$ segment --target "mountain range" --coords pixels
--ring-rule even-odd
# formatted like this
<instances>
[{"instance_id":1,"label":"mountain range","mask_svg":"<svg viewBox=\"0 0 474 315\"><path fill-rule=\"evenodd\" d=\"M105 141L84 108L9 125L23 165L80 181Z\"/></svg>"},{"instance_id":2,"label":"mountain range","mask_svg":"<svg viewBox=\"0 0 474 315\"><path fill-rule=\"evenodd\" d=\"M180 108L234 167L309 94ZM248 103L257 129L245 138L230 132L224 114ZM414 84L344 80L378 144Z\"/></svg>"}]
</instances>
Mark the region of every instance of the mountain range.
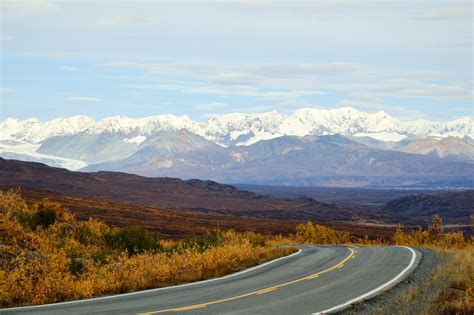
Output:
<instances>
[{"instance_id":1,"label":"mountain range","mask_svg":"<svg viewBox=\"0 0 474 315\"><path fill-rule=\"evenodd\" d=\"M258 114L233 114L212 118L203 123L198 123L185 116L162 115L136 119L119 116L96 121L86 116L79 116L57 119L43 123L35 119L22 120L8 119L0 123L0 155L6 158L42 162L49 165L89 171L109 170L126 172L149 176L165 176L210 179L228 183L240 183L347 187L428 188L465 188L474 187L474 120L468 117L442 123L422 120L403 122L382 112L370 114L346 107L332 110L300 109L289 115L273 112Z\"/></svg>"}]
</instances>

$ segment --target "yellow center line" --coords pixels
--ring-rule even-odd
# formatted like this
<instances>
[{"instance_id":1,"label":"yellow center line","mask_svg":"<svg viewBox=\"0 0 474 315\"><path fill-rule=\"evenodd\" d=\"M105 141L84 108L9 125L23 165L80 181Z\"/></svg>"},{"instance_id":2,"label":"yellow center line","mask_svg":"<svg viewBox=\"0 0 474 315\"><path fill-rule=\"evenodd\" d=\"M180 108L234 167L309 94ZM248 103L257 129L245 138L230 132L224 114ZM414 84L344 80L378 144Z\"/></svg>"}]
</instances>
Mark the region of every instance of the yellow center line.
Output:
<instances>
[{"instance_id":1,"label":"yellow center line","mask_svg":"<svg viewBox=\"0 0 474 315\"><path fill-rule=\"evenodd\" d=\"M256 295L264 294L275 290L278 288L290 285L299 282L306 280L310 280L316 278L320 275L342 267L349 259L353 258L355 252L353 248L348 247L350 253L345 258L335 265L331 267L313 274L300 278L273 286L254 291L244 294L223 299L187 306L166 309L148 312L141 314L155 314L169 312L177 312L206 307L212 305L226 302L247 297L249 296Z\"/></svg>"},{"instance_id":2,"label":"yellow center line","mask_svg":"<svg viewBox=\"0 0 474 315\"><path fill-rule=\"evenodd\" d=\"M275 290L278 288L266 288L268 289L264 289L257 292L256 294L261 295L259 294L264 294Z\"/></svg>"}]
</instances>

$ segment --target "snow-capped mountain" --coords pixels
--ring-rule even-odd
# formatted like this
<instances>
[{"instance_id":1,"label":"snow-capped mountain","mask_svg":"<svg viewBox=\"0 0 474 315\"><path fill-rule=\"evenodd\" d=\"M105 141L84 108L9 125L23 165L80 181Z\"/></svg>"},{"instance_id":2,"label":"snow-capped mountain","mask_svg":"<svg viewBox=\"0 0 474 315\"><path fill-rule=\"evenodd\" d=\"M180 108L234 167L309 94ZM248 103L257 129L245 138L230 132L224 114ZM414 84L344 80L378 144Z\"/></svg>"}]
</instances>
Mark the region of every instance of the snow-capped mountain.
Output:
<instances>
[{"instance_id":1,"label":"snow-capped mountain","mask_svg":"<svg viewBox=\"0 0 474 315\"><path fill-rule=\"evenodd\" d=\"M10 140L25 143L35 143L54 136L58 136L75 134L89 130L94 127L96 123L94 119L82 115L65 118L56 119L43 123L35 118L28 119L23 121L9 118L2 122L0 122L0 141L5 140Z\"/></svg>"},{"instance_id":2,"label":"snow-capped mountain","mask_svg":"<svg viewBox=\"0 0 474 315\"><path fill-rule=\"evenodd\" d=\"M82 115L65 118L56 119L43 123L34 118L28 119L23 121L9 118L0 123L0 141L5 140L11 140L26 143L36 143L55 136L68 136L83 133L94 134L98 134L106 132L114 132L126 134L139 133L144 135L148 135L160 130L172 130L187 129L193 132L199 131L199 125L186 116L177 117L173 115L168 115L152 116L136 119L122 116L108 117L98 121Z\"/></svg>"},{"instance_id":3,"label":"snow-capped mountain","mask_svg":"<svg viewBox=\"0 0 474 315\"><path fill-rule=\"evenodd\" d=\"M187 116L162 115L139 118L132 118L121 116L110 117L97 121L85 116L77 116L66 118L60 118L43 123L34 118L23 121L9 118L0 123L0 140L11 140L26 143L36 143L52 137L74 135L82 133L97 134L108 132L130 135L127 139L142 139L158 131L164 131L185 129L223 146L249 145L261 140L267 140L286 135L293 135L297 136L337 134L355 136L368 136L380 140L398 141L409 136L420 138L428 136L443 137L466 137L474 138L474 119L467 117L448 122L435 122L424 120L404 122L390 116L384 112L371 114L359 111L349 107L328 110L311 108L300 109L289 115L273 112L254 114L244 114L238 113L212 118L202 124L192 120Z\"/></svg>"},{"instance_id":4,"label":"snow-capped mountain","mask_svg":"<svg viewBox=\"0 0 474 315\"><path fill-rule=\"evenodd\" d=\"M77 116L42 122L34 118L25 120L7 119L0 123L0 157L42 162L50 165L77 169L94 164L110 165L106 163L124 162L137 163L137 168L144 169L141 164L160 168L165 166L187 168L186 163L205 165L208 158L208 167L217 167L222 164L229 165L246 161L256 152L257 156L266 155L270 160L284 152L295 152L302 149L300 145L277 148L271 140L283 137L294 137L338 135L343 136L372 149L397 151L416 140L431 137L442 139L454 136L466 145L458 145L456 153L450 157L464 159L473 147L469 140L474 138L474 123L472 118L467 117L448 122L433 122L422 120L403 122L383 112L372 114L359 111L349 107L329 110L309 108L300 109L289 115L276 112L249 114L238 113L212 118L202 123L194 121L187 116L162 115L139 118L132 118L121 116L110 117L97 121L86 116ZM409 153L426 154L425 150L416 151L416 146ZM180 151L185 147L187 151Z\"/></svg>"}]
</instances>

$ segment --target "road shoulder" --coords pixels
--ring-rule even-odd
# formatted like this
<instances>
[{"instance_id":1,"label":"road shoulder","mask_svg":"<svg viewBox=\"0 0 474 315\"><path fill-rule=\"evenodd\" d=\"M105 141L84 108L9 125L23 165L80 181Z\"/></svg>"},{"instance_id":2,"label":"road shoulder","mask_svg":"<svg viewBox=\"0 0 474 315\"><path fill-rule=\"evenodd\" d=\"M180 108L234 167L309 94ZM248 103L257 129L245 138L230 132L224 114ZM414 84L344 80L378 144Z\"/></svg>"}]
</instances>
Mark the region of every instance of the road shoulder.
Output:
<instances>
[{"instance_id":1,"label":"road shoulder","mask_svg":"<svg viewBox=\"0 0 474 315\"><path fill-rule=\"evenodd\" d=\"M340 314L346 315L351 314L370 314L380 312L391 314L397 313L401 308L402 302L405 309L406 306L404 302L406 296L414 288L416 288L424 284L430 277L433 271L439 265L439 257L433 251L423 248L414 247L413 249L420 253L418 262L416 268L404 278L393 285L388 289L375 296L370 299L354 304L349 308L343 310L337 313ZM422 300L420 296L419 302L410 304L410 313L417 314L422 312ZM436 290L429 290L425 293L429 295Z\"/></svg>"}]
</instances>

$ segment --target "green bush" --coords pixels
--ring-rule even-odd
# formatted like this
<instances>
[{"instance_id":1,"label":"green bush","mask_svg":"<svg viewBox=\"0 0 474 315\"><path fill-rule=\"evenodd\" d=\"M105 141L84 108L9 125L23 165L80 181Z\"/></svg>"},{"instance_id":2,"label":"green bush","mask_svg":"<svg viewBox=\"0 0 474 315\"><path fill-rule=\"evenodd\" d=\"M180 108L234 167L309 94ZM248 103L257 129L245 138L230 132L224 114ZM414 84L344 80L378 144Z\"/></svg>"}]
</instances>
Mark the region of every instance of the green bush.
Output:
<instances>
[{"instance_id":1,"label":"green bush","mask_svg":"<svg viewBox=\"0 0 474 315\"><path fill-rule=\"evenodd\" d=\"M69 260L69 262L68 271L72 274L76 276L81 273L84 267L84 264L80 257L73 251L71 251L68 256Z\"/></svg>"},{"instance_id":2,"label":"green bush","mask_svg":"<svg viewBox=\"0 0 474 315\"><path fill-rule=\"evenodd\" d=\"M99 235L95 233L86 225L80 225L75 231L75 239L76 239L81 243L85 245L103 245L103 238L101 234Z\"/></svg>"},{"instance_id":3,"label":"green bush","mask_svg":"<svg viewBox=\"0 0 474 315\"><path fill-rule=\"evenodd\" d=\"M209 249L217 246L222 243L222 237L220 231L215 231L203 236L198 238L190 239L185 239L176 244L171 250L170 253L176 252L181 253L189 249L197 252L202 253Z\"/></svg>"},{"instance_id":4,"label":"green bush","mask_svg":"<svg viewBox=\"0 0 474 315\"><path fill-rule=\"evenodd\" d=\"M159 244L155 238L147 235L144 229L136 227L126 227L124 228L114 229L105 233L104 236L106 244L111 248L115 249L126 250L129 255L130 256L146 251L153 251L159 249Z\"/></svg>"},{"instance_id":5,"label":"green bush","mask_svg":"<svg viewBox=\"0 0 474 315\"><path fill-rule=\"evenodd\" d=\"M26 213L21 213L17 214L16 218L19 223L24 227L29 228L35 230L39 227L47 228L51 225L55 223L57 216L56 212L52 209L46 208L41 208L32 214Z\"/></svg>"}]
</instances>

